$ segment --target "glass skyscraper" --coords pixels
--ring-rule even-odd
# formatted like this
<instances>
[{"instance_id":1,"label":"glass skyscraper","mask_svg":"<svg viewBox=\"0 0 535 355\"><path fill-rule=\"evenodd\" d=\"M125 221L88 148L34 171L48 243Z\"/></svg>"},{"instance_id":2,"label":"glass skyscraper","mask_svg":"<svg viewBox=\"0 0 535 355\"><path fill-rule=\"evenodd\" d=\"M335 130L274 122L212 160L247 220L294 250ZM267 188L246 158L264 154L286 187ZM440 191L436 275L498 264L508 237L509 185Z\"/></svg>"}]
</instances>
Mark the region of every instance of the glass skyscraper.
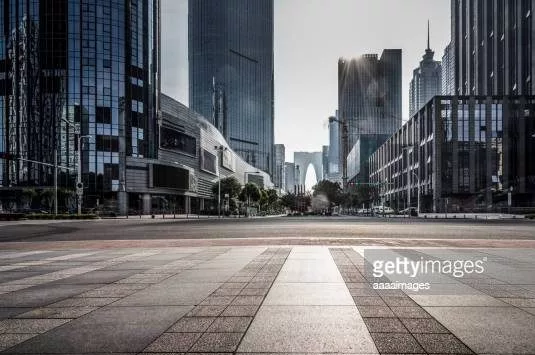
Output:
<instances>
[{"instance_id":1,"label":"glass skyscraper","mask_svg":"<svg viewBox=\"0 0 535 355\"><path fill-rule=\"evenodd\" d=\"M0 185L16 187L27 186L41 187L53 185L54 168L34 162L53 164L55 150L60 168L59 186L74 187L77 159L77 137L84 136L81 160L85 196L90 199L113 198L123 182L127 157L154 158L157 154L157 116L159 85L159 20L160 0L4 0L0 10L0 152L12 155L0 160Z\"/></svg>"},{"instance_id":2,"label":"glass skyscraper","mask_svg":"<svg viewBox=\"0 0 535 355\"><path fill-rule=\"evenodd\" d=\"M454 74L456 95L532 95L534 91L533 51L535 39L533 32L535 4L534 0L496 0L490 1L476 0L451 0L451 11L452 43L454 51L455 70Z\"/></svg>"},{"instance_id":3,"label":"glass skyscraper","mask_svg":"<svg viewBox=\"0 0 535 355\"><path fill-rule=\"evenodd\" d=\"M272 174L274 163L274 104L273 69L273 0L189 0L189 94L190 108L204 116L220 130L234 150L253 166Z\"/></svg>"},{"instance_id":4,"label":"glass skyscraper","mask_svg":"<svg viewBox=\"0 0 535 355\"><path fill-rule=\"evenodd\" d=\"M402 63L402 49L385 49L379 58L377 54L368 54L349 60L340 57L338 64L338 119L347 122L348 132L348 153L355 149L349 158L355 161L355 157L359 157L357 162L353 161L348 163L348 165L356 164L354 171L360 176L355 177L349 176L349 180L368 181L367 162L370 154L401 126L402 118L402 93L401 89ZM340 166L343 166L343 160L348 159L340 141L339 151L340 155Z\"/></svg>"}]
</instances>

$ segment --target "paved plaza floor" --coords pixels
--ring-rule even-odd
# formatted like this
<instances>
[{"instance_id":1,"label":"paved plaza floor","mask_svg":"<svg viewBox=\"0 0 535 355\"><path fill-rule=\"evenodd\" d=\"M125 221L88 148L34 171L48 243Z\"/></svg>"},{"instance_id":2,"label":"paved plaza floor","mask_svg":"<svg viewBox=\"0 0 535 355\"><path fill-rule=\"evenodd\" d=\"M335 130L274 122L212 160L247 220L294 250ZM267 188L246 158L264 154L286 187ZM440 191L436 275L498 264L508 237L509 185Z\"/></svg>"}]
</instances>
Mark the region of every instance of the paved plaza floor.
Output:
<instances>
[{"instance_id":1,"label":"paved plaza floor","mask_svg":"<svg viewBox=\"0 0 535 355\"><path fill-rule=\"evenodd\" d=\"M173 353L314 354L535 354L535 249L390 249L385 247L369 254L371 247L309 246L230 246L226 247L200 247L0 250L0 352L11 354L168 354ZM430 281L434 292L412 292L395 289L377 289L375 281L385 281L384 277L372 280L367 268L371 258L416 255L441 259L466 254L485 258L486 272L461 278L439 275Z\"/></svg>"}]
</instances>

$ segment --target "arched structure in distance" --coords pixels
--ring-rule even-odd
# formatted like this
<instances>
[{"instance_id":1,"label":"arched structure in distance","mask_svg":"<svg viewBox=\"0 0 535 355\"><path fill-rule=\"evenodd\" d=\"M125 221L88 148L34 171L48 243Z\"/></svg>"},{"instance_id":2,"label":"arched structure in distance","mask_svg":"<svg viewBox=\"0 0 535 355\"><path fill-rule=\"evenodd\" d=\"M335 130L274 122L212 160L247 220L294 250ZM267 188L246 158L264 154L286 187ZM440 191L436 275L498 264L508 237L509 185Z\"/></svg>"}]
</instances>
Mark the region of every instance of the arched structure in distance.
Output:
<instances>
[{"instance_id":1,"label":"arched structure in distance","mask_svg":"<svg viewBox=\"0 0 535 355\"><path fill-rule=\"evenodd\" d=\"M308 169L311 163L316 173L317 182L323 180L323 161L322 152L294 152L294 162L296 170L297 170L299 166L299 179L295 182L301 185L305 185L306 175Z\"/></svg>"}]
</instances>

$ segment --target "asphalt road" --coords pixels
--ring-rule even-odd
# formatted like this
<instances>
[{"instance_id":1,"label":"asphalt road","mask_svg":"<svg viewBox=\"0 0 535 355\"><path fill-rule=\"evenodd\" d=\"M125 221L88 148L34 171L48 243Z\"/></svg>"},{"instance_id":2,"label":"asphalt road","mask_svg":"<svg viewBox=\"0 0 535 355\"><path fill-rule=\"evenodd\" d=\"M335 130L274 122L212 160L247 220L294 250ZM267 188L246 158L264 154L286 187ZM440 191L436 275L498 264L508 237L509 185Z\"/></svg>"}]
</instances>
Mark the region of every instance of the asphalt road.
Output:
<instances>
[{"instance_id":1,"label":"asphalt road","mask_svg":"<svg viewBox=\"0 0 535 355\"><path fill-rule=\"evenodd\" d=\"M457 220L391 219L359 217L277 217L279 218L174 220L170 219L142 220L134 218L128 219L107 219L91 221L75 221L61 222L55 221L1 222L0 227L0 243L5 247L14 242L30 242L119 241L136 241L165 240L169 243L173 241L183 241L181 245L197 245L199 241L211 240L210 245L218 245L231 242L244 245L268 243L285 244L298 244L302 242L306 244L329 244L368 243L375 242L393 246L396 241L416 240L412 244L424 245L423 240L444 241L482 241L486 240L507 241L522 241L535 244L535 222L524 220L491 220L487 221Z\"/></svg>"}]
</instances>

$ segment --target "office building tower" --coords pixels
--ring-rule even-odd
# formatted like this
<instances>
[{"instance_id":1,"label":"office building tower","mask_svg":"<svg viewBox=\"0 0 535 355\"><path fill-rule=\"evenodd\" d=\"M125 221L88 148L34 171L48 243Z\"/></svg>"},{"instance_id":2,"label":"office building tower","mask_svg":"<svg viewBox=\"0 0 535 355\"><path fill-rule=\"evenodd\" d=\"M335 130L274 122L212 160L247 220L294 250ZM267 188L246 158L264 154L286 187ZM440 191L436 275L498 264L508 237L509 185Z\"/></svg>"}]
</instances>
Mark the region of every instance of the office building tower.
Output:
<instances>
[{"instance_id":1,"label":"office building tower","mask_svg":"<svg viewBox=\"0 0 535 355\"><path fill-rule=\"evenodd\" d=\"M445 47L444 53L442 57L441 70L442 70L441 77L441 95L455 95L456 90L455 87L455 64L454 47L451 42Z\"/></svg>"},{"instance_id":2,"label":"office building tower","mask_svg":"<svg viewBox=\"0 0 535 355\"><path fill-rule=\"evenodd\" d=\"M530 0L502 0L496 1L452 0L451 4L452 34L452 42L454 47L455 65L455 83L456 95L530 95L534 92L533 67L533 52L535 38L533 30L534 26L534 18L535 2Z\"/></svg>"},{"instance_id":3,"label":"office building tower","mask_svg":"<svg viewBox=\"0 0 535 355\"><path fill-rule=\"evenodd\" d=\"M289 193L294 193L295 186L297 182L296 177L296 167L294 163L285 162L285 181L286 191Z\"/></svg>"},{"instance_id":4,"label":"office building tower","mask_svg":"<svg viewBox=\"0 0 535 355\"><path fill-rule=\"evenodd\" d=\"M411 116L428 102L433 96L441 94L441 79L442 71L440 62L433 59L434 55L434 51L431 50L430 45L429 24L428 22L427 47L419 66L413 72L413 77L410 83L409 92L409 116Z\"/></svg>"},{"instance_id":5,"label":"office building tower","mask_svg":"<svg viewBox=\"0 0 535 355\"><path fill-rule=\"evenodd\" d=\"M54 185L54 162L59 166L58 183L60 187L74 188L77 168L80 161L85 200L96 201L116 197L119 191L125 191L125 168L127 159L157 158L157 118L160 78L160 2L156 0L68 1L38 0L8 0L2 2L0 14L0 151L12 159L0 159L0 182L2 186L16 188L32 186L38 188ZM81 156L77 155L78 142L82 143Z\"/></svg>"},{"instance_id":6,"label":"office building tower","mask_svg":"<svg viewBox=\"0 0 535 355\"><path fill-rule=\"evenodd\" d=\"M275 144L275 161L274 176L273 181L277 189L281 190L285 190L285 148L284 144Z\"/></svg>"},{"instance_id":7,"label":"office building tower","mask_svg":"<svg viewBox=\"0 0 535 355\"><path fill-rule=\"evenodd\" d=\"M355 177L347 176L349 180L353 179L357 181L367 181L369 175L366 171L367 162L369 157L368 152L373 152L371 147L366 146L369 141L371 145L381 144L402 125L402 91L401 86L402 66L401 49L385 49L380 58L375 54L368 54L356 59L347 60L342 58L338 63L338 121L347 122L348 132L348 147L345 151L341 141L339 150L341 155L340 162L348 158L343 154L352 150L357 142L364 145L355 148L362 150L363 154L358 153L354 154L362 163L358 162ZM339 124L341 130L343 125Z\"/></svg>"},{"instance_id":8,"label":"office building tower","mask_svg":"<svg viewBox=\"0 0 535 355\"><path fill-rule=\"evenodd\" d=\"M324 145L323 147L322 145L322 166L323 170L322 175L322 179L328 179L329 156L329 149L330 149L328 145ZM319 177L317 177L318 179L319 182Z\"/></svg>"},{"instance_id":9,"label":"office building tower","mask_svg":"<svg viewBox=\"0 0 535 355\"><path fill-rule=\"evenodd\" d=\"M332 181L341 181L341 163L340 161L341 157L340 150L341 142L339 122L335 121L335 120L338 115L338 110L335 116L329 119L329 148L328 169L328 173L327 178Z\"/></svg>"},{"instance_id":10,"label":"office building tower","mask_svg":"<svg viewBox=\"0 0 535 355\"><path fill-rule=\"evenodd\" d=\"M260 169L272 174L274 163L274 123L273 0L218 0L189 0L189 94L190 108L211 120L214 125L220 129L233 149L249 163Z\"/></svg>"}]
</instances>

